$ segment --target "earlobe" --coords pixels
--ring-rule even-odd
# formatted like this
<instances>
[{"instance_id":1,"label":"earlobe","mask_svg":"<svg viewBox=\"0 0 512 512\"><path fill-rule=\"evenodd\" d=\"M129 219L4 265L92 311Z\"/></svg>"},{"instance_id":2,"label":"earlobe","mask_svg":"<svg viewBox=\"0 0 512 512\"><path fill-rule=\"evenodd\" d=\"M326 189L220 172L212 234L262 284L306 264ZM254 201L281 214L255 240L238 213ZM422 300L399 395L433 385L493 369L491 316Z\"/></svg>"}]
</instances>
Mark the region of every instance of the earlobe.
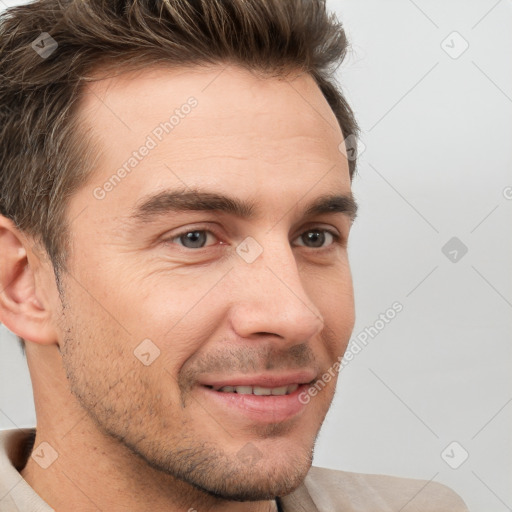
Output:
<instances>
[{"instance_id":1,"label":"earlobe","mask_svg":"<svg viewBox=\"0 0 512 512\"><path fill-rule=\"evenodd\" d=\"M22 234L10 219L0 215L0 320L10 331L26 340L41 344L49 344L56 343L55 331L52 325L52 311L44 299L46 295L43 290L37 288L36 271L44 271L41 263L30 247L27 237Z\"/></svg>"}]
</instances>

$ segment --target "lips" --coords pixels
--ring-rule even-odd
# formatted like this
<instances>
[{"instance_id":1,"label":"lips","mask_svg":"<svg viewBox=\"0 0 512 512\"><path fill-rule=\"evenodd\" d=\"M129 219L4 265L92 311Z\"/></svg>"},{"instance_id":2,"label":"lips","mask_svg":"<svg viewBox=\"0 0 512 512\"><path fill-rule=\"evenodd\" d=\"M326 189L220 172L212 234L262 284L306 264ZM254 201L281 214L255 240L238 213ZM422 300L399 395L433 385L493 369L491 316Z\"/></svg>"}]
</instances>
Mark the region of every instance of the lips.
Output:
<instances>
[{"instance_id":1,"label":"lips","mask_svg":"<svg viewBox=\"0 0 512 512\"><path fill-rule=\"evenodd\" d=\"M303 370L299 371L276 374L267 373L250 376L246 375L223 377L212 376L206 377L198 383L216 391L222 392L242 394L252 394L260 396L281 396L291 394L301 385L313 383L316 378L317 373L312 370Z\"/></svg>"},{"instance_id":2,"label":"lips","mask_svg":"<svg viewBox=\"0 0 512 512\"><path fill-rule=\"evenodd\" d=\"M269 373L256 375L223 376L211 375L200 380L197 390L205 401L208 402L208 410L213 414L216 409L226 420L230 419L238 425L240 421L261 424L278 423L296 418L306 411L307 406L299 400L299 395L314 382L317 376L317 372L310 370L303 370L278 374Z\"/></svg>"},{"instance_id":3,"label":"lips","mask_svg":"<svg viewBox=\"0 0 512 512\"><path fill-rule=\"evenodd\" d=\"M235 393L245 395L270 396L270 395L277 396L281 396L288 395L294 392L298 389L299 385L300 384L297 383L288 385L276 387L248 386L244 385L238 386L223 386L218 389L211 387L216 391L227 393Z\"/></svg>"},{"instance_id":4,"label":"lips","mask_svg":"<svg viewBox=\"0 0 512 512\"><path fill-rule=\"evenodd\" d=\"M217 410L219 415L225 422L233 422L232 425L239 425L245 423L264 425L274 424L296 419L308 409L308 405L299 399L299 395L309 388L309 383L301 384L297 382L280 386L251 386L244 382L243 386L234 381L233 384L202 385L197 389L199 401L204 404L210 414L214 415ZM278 394L283 392L284 387L284 394Z\"/></svg>"}]
</instances>

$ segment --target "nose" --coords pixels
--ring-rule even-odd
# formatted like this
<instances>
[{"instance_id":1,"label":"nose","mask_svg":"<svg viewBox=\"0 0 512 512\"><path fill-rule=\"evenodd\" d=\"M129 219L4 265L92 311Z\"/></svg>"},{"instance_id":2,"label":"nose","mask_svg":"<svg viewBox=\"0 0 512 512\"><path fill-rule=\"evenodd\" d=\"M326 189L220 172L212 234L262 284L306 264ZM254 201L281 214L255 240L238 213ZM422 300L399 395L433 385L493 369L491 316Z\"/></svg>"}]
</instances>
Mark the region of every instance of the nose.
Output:
<instances>
[{"instance_id":1,"label":"nose","mask_svg":"<svg viewBox=\"0 0 512 512\"><path fill-rule=\"evenodd\" d=\"M324 328L324 320L319 310L311 300L304 288L292 248L288 245L283 247L265 248L260 258L250 264L239 262L235 277L237 281L233 304L230 311L230 319L232 327L237 335L245 339L256 339L275 335L291 345L308 342Z\"/></svg>"}]
</instances>

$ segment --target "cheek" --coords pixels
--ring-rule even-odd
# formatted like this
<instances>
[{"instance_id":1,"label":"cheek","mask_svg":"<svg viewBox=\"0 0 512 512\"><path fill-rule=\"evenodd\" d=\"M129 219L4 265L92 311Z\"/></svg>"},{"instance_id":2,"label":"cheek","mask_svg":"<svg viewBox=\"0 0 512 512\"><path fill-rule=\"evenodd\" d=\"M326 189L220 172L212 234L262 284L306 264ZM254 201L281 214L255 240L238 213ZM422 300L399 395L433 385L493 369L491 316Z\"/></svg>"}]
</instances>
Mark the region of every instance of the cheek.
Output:
<instances>
[{"instance_id":1,"label":"cheek","mask_svg":"<svg viewBox=\"0 0 512 512\"><path fill-rule=\"evenodd\" d=\"M66 335L62 348L62 359L71 390L81 405L112 432L127 432L130 428L130 424L144 416L140 412L157 412L156 417L169 418L161 411L174 410L168 406L180 403L180 393L172 369L173 360L169 361L167 355L175 352L162 349L157 357L152 347L146 343L143 352L137 350L137 346L141 344L141 340L130 335L103 309L98 311L96 303L76 292L75 297L67 296L68 315L65 326ZM143 353L149 353L150 363L143 357Z\"/></svg>"},{"instance_id":2,"label":"cheek","mask_svg":"<svg viewBox=\"0 0 512 512\"><path fill-rule=\"evenodd\" d=\"M221 281L224 273L214 269L201 272L177 268L160 261L127 266L114 272L103 270L102 275L96 275L92 282L87 283L88 289L101 299L102 306L111 313L111 317L124 326L133 342L149 339L159 346L165 347L171 343L175 355L192 350L196 344L200 346L208 328L210 334L220 320L222 313L223 298L219 291L222 287Z\"/></svg>"},{"instance_id":3,"label":"cheek","mask_svg":"<svg viewBox=\"0 0 512 512\"><path fill-rule=\"evenodd\" d=\"M332 295L328 299L324 305L327 317L326 322L332 323L334 329L341 334L342 338L348 343L348 339L352 332L355 322L355 309L352 282L350 277L340 282L337 288L332 290Z\"/></svg>"},{"instance_id":4,"label":"cheek","mask_svg":"<svg viewBox=\"0 0 512 512\"><path fill-rule=\"evenodd\" d=\"M136 311L139 312L138 317L142 322L134 323L133 330L143 336L152 337L164 345L171 346L176 353L189 352L201 345L221 321L224 310L223 304L226 300L226 296L221 287L215 288L215 282L207 275L197 275L192 279L183 279L177 278L167 281L163 279L158 283L143 286L151 291L137 297Z\"/></svg>"},{"instance_id":5,"label":"cheek","mask_svg":"<svg viewBox=\"0 0 512 512\"><path fill-rule=\"evenodd\" d=\"M335 271L316 273L316 275L308 275L305 285L312 300L324 318L324 339L331 358L335 359L344 352L352 332L355 321L354 295L351 275L348 263L341 268L339 266Z\"/></svg>"}]
</instances>

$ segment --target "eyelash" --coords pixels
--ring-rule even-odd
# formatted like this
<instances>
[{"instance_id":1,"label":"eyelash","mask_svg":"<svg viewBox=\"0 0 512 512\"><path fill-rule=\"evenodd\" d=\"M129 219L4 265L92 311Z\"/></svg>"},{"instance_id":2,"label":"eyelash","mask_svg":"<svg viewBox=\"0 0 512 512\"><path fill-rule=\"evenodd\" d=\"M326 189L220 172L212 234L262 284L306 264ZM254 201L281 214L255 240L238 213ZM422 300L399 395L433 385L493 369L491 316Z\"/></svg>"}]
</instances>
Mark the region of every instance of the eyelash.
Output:
<instances>
[{"instance_id":1,"label":"eyelash","mask_svg":"<svg viewBox=\"0 0 512 512\"><path fill-rule=\"evenodd\" d=\"M327 246L323 246L318 248L300 245L298 246L319 251L322 250L326 251L327 250L335 245L342 245L342 237L335 231L330 229L319 227L313 227L304 231L295 238L296 239L309 232L318 232L330 234L333 238L333 242ZM187 234L196 232L212 234L215 238L220 239L220 238L215 232L210 229L194 228L188 229L163 240L164 243L173 245L174 241ZM197 248L189 248L180 244L176 244L181 248L188 251L193 251L197 252L201 250L207 249L215 244L210 245Z\"/></svg>"}]
</instances>

